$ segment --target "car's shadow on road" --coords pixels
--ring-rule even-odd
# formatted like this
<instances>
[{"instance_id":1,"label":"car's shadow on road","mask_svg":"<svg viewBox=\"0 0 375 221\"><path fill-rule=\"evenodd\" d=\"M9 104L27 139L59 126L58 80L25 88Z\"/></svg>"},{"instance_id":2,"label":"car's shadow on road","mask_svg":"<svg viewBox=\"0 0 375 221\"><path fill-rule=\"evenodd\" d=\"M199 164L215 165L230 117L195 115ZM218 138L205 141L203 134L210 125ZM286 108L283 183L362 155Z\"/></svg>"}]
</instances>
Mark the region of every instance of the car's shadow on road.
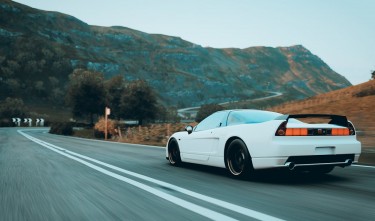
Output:
<instances>
[{"instance_id":1,"label":"car's shadow on road","mask_svg":"<svg viewBox=\"0 0 375 221\"><path fill-rule=\"evenodd\" d=\"M270 170L258 171L254 176L246 179L253 182L278 184L295 185L315 184L341 182L348 180L348 178L340 176L335 175L334 171L329 174L316 174L307 172L297 171L290 171L286 169L273 169L275 170Z\"/></svg>"},{"instance_id":2,"label":"car's shadow on road","mask_svg":"<svg viewBox=\"0 0 375 221\"><path fill-rule=\"evenodd\" d=\"M300 185L313 184L330 183L341 182L350 180L350 178L342 176L335 174L335 170L338 170L342 168L337 168L332 172L328 174L316 174L307 172L297 171L290 171L284 168L273 169L263 170L259 170L244 178L239 178L231 176L227 170L222 168L213 167L195 164L183 163L182 168L189 170L199 171L201 173L205 173L221 177L228 179L238 180L257 183L264 183L286 185Z\"/></svg>"}]
</instances>

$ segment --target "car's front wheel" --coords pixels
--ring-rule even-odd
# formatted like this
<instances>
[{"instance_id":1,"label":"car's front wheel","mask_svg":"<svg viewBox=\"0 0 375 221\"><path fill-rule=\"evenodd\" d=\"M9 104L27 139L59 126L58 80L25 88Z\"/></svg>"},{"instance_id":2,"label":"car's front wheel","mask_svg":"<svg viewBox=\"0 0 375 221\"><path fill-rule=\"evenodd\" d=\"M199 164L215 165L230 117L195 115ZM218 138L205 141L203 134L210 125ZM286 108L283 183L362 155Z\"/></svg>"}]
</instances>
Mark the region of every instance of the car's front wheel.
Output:
<instances>
[{"instance_id":1,"label":"car's front wheel","mask_svg":"<svg viewBox=\"0 0 375 221\"><path fill-rule=\"evenodd\" d=\"M168 159L171 165L178 166L181 164L181 160L179 146L176 140L175 139L171 139L169 142L168 147Z\"/></svg>"},{"instance_id":2,"label":"car's front wheel","mask_svg":"<svg viewBox=\"0 0 375 221\"><path fill-rule=\"evenodd\" d=\"M253 168L250 155L247 148L245 144L242 140L238 139L234 139L229 145L226 154L226 165L228 170L232 176L237 177L244 177L250 175L250 174L253 170Z\"/></svg>"}]
</instances>

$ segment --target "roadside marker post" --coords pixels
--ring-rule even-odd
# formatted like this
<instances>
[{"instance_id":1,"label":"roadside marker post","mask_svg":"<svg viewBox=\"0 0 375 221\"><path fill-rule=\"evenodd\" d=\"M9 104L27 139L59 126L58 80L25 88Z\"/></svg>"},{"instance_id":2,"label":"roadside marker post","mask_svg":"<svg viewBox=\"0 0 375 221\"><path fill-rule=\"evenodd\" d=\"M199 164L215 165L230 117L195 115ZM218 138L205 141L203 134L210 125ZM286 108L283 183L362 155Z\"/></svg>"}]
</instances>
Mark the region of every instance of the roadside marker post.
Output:
<instances>
[{"instance_id":1,"label":"roadside marker post","mask_svg":"<svg viewBox=\"0 0 375 221\"><path fill-rule=\"evenodd\" d=\"M107 140L107 132L108 128L107 127L108 115L110 115L110 108L106 107L105 108L105 140Z\"/></svg>"},{"instance_id":2,"label":"roadside marker post","mask_svg":"<svg viewBox=\"0 0 375 221\"><path fill-rule=\"evenodd\" d=\"M44 121L46 121L42 118L40 118L40 124L38 124L42 127L44 127Z\"/></svg>"},{"instance_id":3,"label":"roadside marker post","mask_svg":"<svg viewBox=\"0 0 375 221\"><path fill-rule=\"evenodd\" d=\"M16 118L17 121L16 122L18 127L20 127L21 118Z\"/></svg>"},{"instance_id":4,"label":"roadside marker post","mask_svg":"<svg viewBox=\"0 0 375 221\"><path fill-rule=\"evenodd\" d=\"M39 125L40 119L37 118L36 121L36 127L40 126Z\"/></svg>"},{"instance_id":5,"label":"roadside marker post","mask_svg":"<svg viewBox=\"0 0 375 221\"><path fill-rule=\"evenodd\" d=\"M30 118L26 119L28 120L29 126L30 127L32 127L32 119Z\"/></svg>"}]
</instances>

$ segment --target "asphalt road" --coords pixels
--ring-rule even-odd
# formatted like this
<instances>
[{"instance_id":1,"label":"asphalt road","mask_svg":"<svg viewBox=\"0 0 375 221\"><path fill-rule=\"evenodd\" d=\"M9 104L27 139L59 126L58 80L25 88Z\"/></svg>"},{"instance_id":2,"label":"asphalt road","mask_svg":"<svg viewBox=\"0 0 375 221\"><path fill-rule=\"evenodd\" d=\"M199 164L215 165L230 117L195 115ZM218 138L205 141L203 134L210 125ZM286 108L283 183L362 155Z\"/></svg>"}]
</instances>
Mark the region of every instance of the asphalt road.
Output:
<instances>
[{"instance_id":1,"label":"asphalt road","mask_svg":"<svg viewBox=\"0 0 375 221\"><path fill-rule=\"evenodd\" d=\"M292 174L282 171L265 171L258 174L255 178L247 180L238 180L228 177L225 170L216 168L187 164L179 168L170 166L166 160L163 148L112 143L73 138L48 134L45 130L25 130L21 133L15 128L1 128L0 133L0 220L175 220L324 220L375 220L375 168L354 166L346 168L337 168L329 175L315 176L304 174Z\"/></svg>"}]
</instances>

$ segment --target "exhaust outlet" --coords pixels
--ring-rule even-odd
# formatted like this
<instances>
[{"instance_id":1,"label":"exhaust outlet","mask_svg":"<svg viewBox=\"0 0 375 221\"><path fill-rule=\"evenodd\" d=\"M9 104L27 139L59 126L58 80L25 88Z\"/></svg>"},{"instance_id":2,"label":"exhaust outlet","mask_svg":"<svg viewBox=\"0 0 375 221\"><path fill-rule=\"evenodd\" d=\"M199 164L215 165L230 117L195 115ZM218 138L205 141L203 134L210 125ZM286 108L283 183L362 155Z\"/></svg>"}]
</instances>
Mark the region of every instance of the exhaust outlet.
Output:
<instances>
[{"instance_id":1,"label":"exhaust outlet","mask_svg":"<svg viewBox=\"0 0 375 221\"><path fill-rule=\"evenodd\" d=\"M350 166L352 164L352 160L351 159L347 159L345 162L346 166Z\"/></svg>"},{"instance_id":2,"label":"exhaust outlet","mask_svg":"<svg viewBox=\"0 0 375 221\"><path fill-rule=\"evenodd\" d=\"M288 162L284 164L286 165L285 166L289 168L289 170L294 170L295 166L295 163L293 162Z\"/></svg>"}]
</instances>

